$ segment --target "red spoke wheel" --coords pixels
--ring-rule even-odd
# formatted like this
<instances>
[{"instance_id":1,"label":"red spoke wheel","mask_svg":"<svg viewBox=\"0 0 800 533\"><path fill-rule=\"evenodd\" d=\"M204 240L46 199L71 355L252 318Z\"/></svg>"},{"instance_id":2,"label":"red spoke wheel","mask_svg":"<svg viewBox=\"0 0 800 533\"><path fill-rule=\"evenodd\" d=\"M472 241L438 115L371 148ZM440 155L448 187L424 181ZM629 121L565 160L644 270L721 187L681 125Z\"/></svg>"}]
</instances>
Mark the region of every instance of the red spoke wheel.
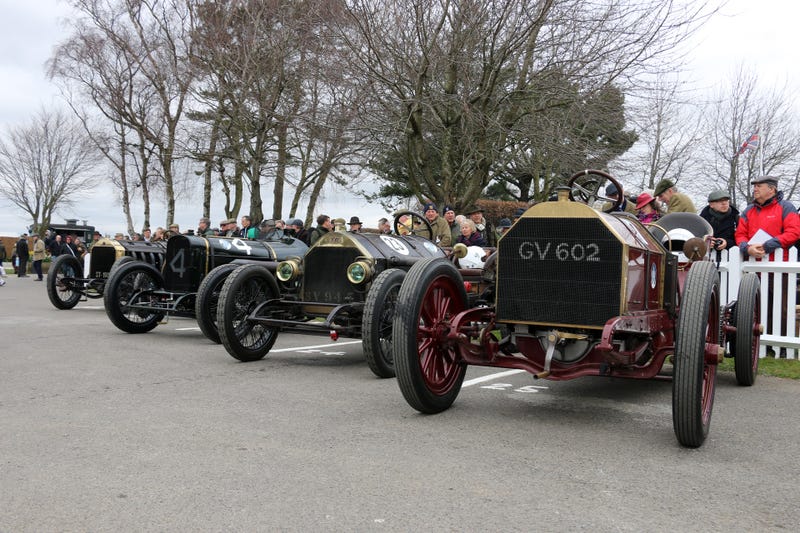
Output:
<instances>
[{"instance_id":1,"label":"red spoke wheel","mask_svg":"<svg viewBox=\"0 0 800 533\"><path fill-rule=\"evenodd\" d=\"M717 364L706 360L706 343L719 344L719 282L715 265L707 261L694 262L687 275L676 330L674 374L672 397L674 431L678 440L683 446L696 447L702 445L708 433L714 400Z\"/></svg>"},{"instance_id":2,"label":"red spoke wheel","mask_svg":"<svg viewBox=\"0 0 800 533\"><path fill-rule=\"evenodd\" d=\"M756 378L759 361L760 327L760 281L755 273L748 273L743 276L738 292L736 308L736 345L734 351L734 361L736 378L739 385L752 386Z\"/></svg>"},{"instance_id":3,"label":"red spoke wheel","mask_svg":"<svg viewBox=\"0 0 800 533\"><path fill-rule=\"evenodd\" d=\"M460 391L467 365L460 361L456 349L446 341L450 331L452 318L466 308L466 293L459 273L449 261L437 257L417 262L409 271L400 289L393 329L393 339L395 366L399 386L407 402L415 409L423 413L434 414L445 410L452 405Z\"/></svg>"}]
</instances>

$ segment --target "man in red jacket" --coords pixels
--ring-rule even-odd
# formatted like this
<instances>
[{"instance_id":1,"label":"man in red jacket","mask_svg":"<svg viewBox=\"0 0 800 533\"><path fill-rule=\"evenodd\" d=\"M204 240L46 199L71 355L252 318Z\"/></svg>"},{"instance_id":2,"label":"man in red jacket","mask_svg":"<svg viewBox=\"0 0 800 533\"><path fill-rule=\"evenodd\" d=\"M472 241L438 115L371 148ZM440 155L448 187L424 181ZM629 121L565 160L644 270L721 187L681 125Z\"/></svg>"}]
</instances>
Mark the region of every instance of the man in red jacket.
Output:
<instances>
[{"instance_id":1,"label":"man in red jacket","mask_svg":"<svg viewBox=\"0 0 800 533\"><path fill-rule=\"evenodd\" d=\"M742 212L735 234L736 242L743 254L762 260L773 254L776 249L783 248L783 259L788 261L788 249L800 239L800 218L795 207L789 201L784 201L782 192L778 192L778 179L770 176L762 176L752 181L753 189L753 202ZM768 288L767 322L771 327L774 322L773 299L774 285L778 281L784 289L781 293L780 335L785 336L787 332L786 316L787 312L788 274L783 273L780 277L770 278ZM761 235L762 239L752 239L760 229L768 235Z\"/></svg>"},{"instance_id":2,"label":"man in red jacket","mask_svg":"<svg viewBox=\"0 0 800 533\"><path fill-rule=\"evenodd\" d=\"M753 189L753 201L742 213L735 234L736 242L743 254L760 259L771 254L778 248L784 248L784 260L788 260L788 249L800 239L800 218L795 207L789 202L783 200L783 193L778 190L778 179L770 176L762 176L752 181ZM761 243L749 243L760 229L769 234Z\"/></svg>"}]
</instances>

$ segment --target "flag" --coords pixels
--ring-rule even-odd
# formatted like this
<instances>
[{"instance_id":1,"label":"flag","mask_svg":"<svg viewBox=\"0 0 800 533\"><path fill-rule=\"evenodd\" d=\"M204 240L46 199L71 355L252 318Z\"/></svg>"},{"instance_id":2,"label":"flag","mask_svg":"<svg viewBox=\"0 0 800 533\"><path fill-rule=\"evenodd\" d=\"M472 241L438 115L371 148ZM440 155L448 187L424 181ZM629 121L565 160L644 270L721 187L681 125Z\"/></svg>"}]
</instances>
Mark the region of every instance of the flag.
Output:
<instances>
[{"instance_id":1,"label":"flag","mask_svg":"<svg viewBox=\"0 0 800 533\"><path fill-rule=\"evenodd\" d=\"M749 149L757 149L760 141L758 131L746 139L741 145L733 157L736 157L742 154Z\"/></svg>"}]
</instances>

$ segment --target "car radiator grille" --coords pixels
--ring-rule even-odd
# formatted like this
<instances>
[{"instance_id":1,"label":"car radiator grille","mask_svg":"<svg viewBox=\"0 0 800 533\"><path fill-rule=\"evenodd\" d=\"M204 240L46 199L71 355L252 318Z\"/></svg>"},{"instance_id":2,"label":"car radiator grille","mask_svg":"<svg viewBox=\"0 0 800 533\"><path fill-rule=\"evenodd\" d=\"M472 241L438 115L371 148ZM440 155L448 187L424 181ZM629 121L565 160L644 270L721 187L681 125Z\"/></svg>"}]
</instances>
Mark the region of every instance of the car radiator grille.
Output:
<instances>
[{"instance_id":1,"label":"car radiator grille","mask_svg":"<svg viewBox=\"0 0 800 533\"><path fill-rule=\"evenodd\" d=\"M365 297L361 291L357 291L347 278L347 267L360 256L360 251L354 248L321 246L310 249L303 259L303 272L301 298L306 301L338 304L363 301Z\"/></svg>"},{"instance_id":2,"label":"car radiator grille","mask_svg":"<svg viewBox=\"0 0 800 533\"><path fill-rule=\"evenodd\" d=\"M110 270L116 259L116 248L109 246L94 246L91 251L90 268L90 278L99 279L107 279Z\"/></svg>"},{"instance_id":3,"label":"car radiator grille","mask_svg":"<svg viewBox=\"0 0 800 533\"><path fill-rule=\"evenodd\" d=\"M602 327L608 319L620 314L622 271L622 244L598 218L522 218L500 242L498 265L497 312L498 320L577 326Z\"/></svg>"}]
</instances>

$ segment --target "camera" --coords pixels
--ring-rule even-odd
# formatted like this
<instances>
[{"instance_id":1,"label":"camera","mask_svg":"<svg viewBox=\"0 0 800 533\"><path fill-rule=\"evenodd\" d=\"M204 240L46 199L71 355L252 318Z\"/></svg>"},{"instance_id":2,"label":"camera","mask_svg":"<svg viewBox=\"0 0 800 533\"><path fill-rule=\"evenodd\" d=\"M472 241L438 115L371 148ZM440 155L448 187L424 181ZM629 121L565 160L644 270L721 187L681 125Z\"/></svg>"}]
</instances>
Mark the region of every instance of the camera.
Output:
<instances>
[{"instance_id":1,"label":"camera","mask_svg":"<svg viewBox=\"0 0 800 533\"><path fill-rule=\"evenodd\" d=\"M712 238L711 241L712 247L716 249L720 246L724 245L725 243L724 239L716 238Z\"/></svg>"}]
</instances>

